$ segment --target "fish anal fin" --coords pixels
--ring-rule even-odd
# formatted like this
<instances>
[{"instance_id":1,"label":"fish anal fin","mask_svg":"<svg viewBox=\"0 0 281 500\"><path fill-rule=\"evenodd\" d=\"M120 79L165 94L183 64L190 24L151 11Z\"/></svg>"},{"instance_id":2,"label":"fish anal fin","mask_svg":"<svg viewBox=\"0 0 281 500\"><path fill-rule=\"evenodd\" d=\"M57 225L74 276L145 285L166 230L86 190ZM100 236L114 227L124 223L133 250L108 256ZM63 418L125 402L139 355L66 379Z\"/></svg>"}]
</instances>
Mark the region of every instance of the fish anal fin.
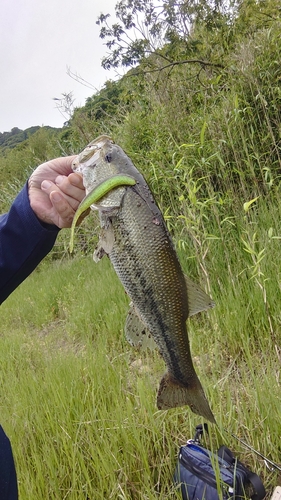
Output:
<instances>
[{"instance_id":1,"label":"fish anal fin","mask_svg":"<svg viewBox=\"0 0 281 500\"><path fill-rule=\"evenodd\" d=\"M157 407L161 410L165 410L188 405L193 412L203 417L213 423L216 423L200 382L195 373L192 383L188 386L185 385L176 380L171 373L167 372L163 377L160 383L157 399Z\"/></svg>"},{"instance_id":2,"label":"fish anal fin","mask_svg":"<svg viewBox=\"0 0 281 500\"><path fill-rule=\"evenodd\" d=\"M140 318L132 302L130 305L130 309L127 316L125 324L125 336L130 345L139 349L144 350L148 348L153 351L157 346L150 332L146 326Z\"/></svg>"},{"instance_id":3,"label":"fish anal fin","mask_svg":"<svg viewBox=\"0 0 281 500\"><path fill-rule=\"evenodd\" d=\"M214 301L210 298L200 286L192 281L187 275L185 278L187 288L189 317L194 315L200 312L214 307L215 305Z\"/></svg>"}]
</instances>

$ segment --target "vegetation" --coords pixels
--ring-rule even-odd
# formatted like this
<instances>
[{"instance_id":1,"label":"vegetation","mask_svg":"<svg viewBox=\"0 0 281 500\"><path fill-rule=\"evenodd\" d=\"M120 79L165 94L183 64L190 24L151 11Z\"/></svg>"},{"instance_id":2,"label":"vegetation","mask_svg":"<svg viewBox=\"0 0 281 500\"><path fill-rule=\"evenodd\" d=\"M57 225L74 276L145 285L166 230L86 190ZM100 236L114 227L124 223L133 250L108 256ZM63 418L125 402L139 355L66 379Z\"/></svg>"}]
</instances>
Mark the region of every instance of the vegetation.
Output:
<instances>
[{"instance_id":1,"label":"vegetation","mask_svg":"<svg viewBox=\"0 0 281 500\"><path fill-rule=\"evenodd\" d=\"M281 117L280 112L281 87L280 6L278 1L240 0L223 11L220 2L188 2L195 11L184 37L179 28L181 14L177 11L162 45L139 53L137 59L131 59L129 72L117 82L107 82L100 92L90 97L83 108L75 109L66 126L59 133L41 129L13 149L1 151L0 159L2 212L6 209L33 167L51 157L77 152L100 133L108 133L123 147L148 181L165 217L173 237L185 272L200 283L214 298L217 308L189 320L189 333L194 363L219 425L217 429L211 429L210 446L215 447L225 442L236 451L241 459L263 477L269 494L279 480L275 471L269 472L263 461L239 444L223 429L227 429L276 462L280 460L280 328L281 272L279 261L281 204L279 199L281 167L280 154ZM178 446L191 436L199 419L186 408L164 412L156 411L155 394L164 366L157 353L139 353L127 346L122 333L129 302L108 260L93 264L91 257L98 232L97 219L91 214L77 231L75 257L68 255L69 231L62 231L53 252L1 307L1 366L2 400L1 423L11 438L18 468L21 498L80 499L156 499L177 498L172 478ZM118 4L124 15L142 16L137 7L149 8L150 2L129 0ZM176 3L162 1L161 31L167 28L166 7ZM110 30L109 18L104 16Z\"/></svg>"},{"instance_id":2,"label":"vegetation","mask_svg":"<svg viewBox=\"0 0 281 500\"><path fill-rule=\"evenodd\" d=\"M37 126L32 127L27 128L29 129L22 130L16 127L12 128L11 132L6 132L0 133L0 138L1 154L7 149L12 149L22 142L27 139L42 127ZM57 131L60 129L55 129L46 125L43 129L53 131Z\"/></svg>"}]
</instances>

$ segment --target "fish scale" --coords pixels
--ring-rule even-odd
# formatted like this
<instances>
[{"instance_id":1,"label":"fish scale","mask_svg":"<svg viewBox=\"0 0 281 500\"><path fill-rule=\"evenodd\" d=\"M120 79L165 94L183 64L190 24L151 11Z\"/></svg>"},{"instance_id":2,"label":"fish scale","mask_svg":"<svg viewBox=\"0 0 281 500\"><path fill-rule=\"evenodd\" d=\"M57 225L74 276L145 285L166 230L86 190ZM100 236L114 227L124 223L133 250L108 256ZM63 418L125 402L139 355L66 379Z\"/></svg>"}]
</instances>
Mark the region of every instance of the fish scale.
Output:
<instances>
[{"instance_id":1,"label":"fish scale","mask_svg":"<svg viewBox=\"0 0 281 500\"><path fill-rule=\"evenodd\" d=\"M196 413L215 423L215 420L193 366L190 350L186 322L189 315L213 306L211 299L196 285L185 278L171 238L161 213L145 180L122 149L106 136L101 136L94 141L78 156L73 165L73 169L82 173L88 200L94 195L97 186L106 179L120 174L130 176L137 182L133 185L119 186L111 191L90 207L100 212L101 232L100 241L94 255L96 261L107 253L117 274L133 304L133 315L136 324L140 323L140 331L148 330L158 347L167 367L167 372L161 380L157 398L158 409L167 409L179 406L188 405ZM193 293L200 303L191 305Z\"/></svg>"}]
</instances>

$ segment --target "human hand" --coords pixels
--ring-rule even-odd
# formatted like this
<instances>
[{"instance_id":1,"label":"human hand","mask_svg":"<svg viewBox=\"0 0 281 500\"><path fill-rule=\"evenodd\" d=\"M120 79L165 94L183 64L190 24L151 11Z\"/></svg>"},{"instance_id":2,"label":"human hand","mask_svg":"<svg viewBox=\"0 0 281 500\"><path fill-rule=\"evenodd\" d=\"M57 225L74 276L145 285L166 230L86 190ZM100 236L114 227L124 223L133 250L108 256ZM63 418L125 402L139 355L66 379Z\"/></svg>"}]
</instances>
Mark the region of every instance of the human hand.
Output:
<instances>
[{"instance_id":1,"label":"human hand","mask_svg":"<svg viewBox=\"0 0 281 500\"><path fill-rule=\"evenodd\" d=\"M53 224L60 228L70 227L75 213L80 202L85 196L85 192L81 175L73 172L71 167L74 156L59 158L47 162L37 167L28 180L28 191L31 208L42 222L49 224Z\"/></svg>"}]
</instances>

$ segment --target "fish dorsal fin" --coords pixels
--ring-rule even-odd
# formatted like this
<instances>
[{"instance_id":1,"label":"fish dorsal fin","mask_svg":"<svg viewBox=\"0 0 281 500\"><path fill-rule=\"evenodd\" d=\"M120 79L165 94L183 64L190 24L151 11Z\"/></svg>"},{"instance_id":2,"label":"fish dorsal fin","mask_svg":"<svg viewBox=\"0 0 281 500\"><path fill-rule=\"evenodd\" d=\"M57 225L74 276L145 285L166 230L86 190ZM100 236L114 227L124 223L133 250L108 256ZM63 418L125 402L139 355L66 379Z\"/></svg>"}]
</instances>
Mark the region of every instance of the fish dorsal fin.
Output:
<instances>
[{"instance_id":1,"label":"fish dorsal fin","mask_svg":"<svg viewBox=\"0 0 281 500\"><path fill-rule=\"evenodd\" d=\"M132 302L130 305L130 309L127 316L125 324L125 336L130 345L139 349L144 350L148 348L153 351L157 346L153 338L151 333L139 317Z\"/></svg>"},{"instance_id":2,"label":"fish dorsal fin","mask_svg":"<svg viewBox=\"0 0 281 500\"><path fill-rule=\"evenodd\" d=\"M187 275L185 278L187 288L189 317L194 315L209 308L213 308L215 305L214 301L210 298L200 286L192 281Z\"/></svg>"}]
</instances>

